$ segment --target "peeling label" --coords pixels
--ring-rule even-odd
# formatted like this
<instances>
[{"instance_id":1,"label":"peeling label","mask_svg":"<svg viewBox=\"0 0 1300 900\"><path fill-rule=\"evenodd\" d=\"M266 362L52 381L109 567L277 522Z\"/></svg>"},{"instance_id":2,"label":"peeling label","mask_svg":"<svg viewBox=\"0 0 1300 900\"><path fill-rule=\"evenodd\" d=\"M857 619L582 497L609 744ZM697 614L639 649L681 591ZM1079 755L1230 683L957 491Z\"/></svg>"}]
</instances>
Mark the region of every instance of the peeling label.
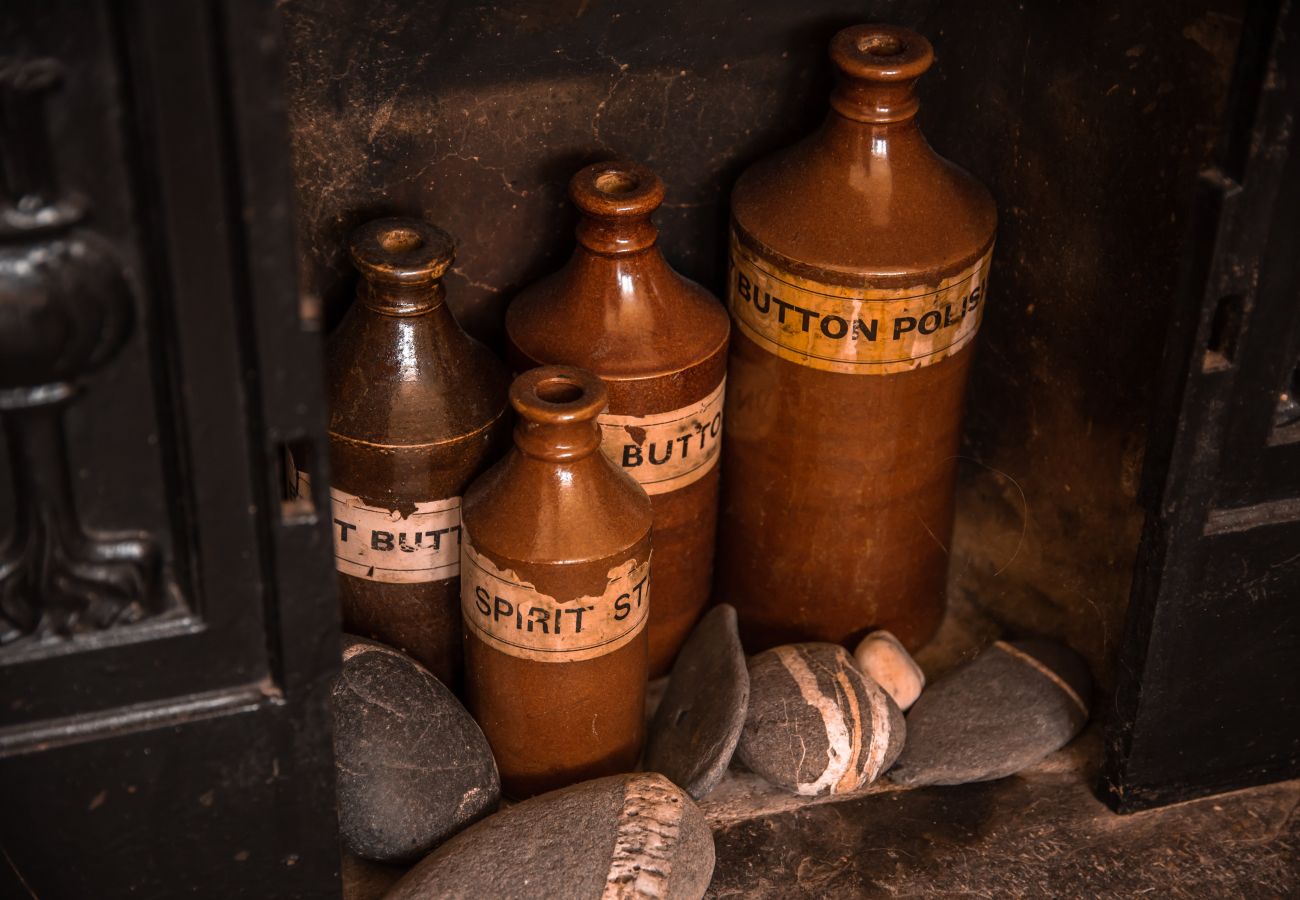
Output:
<instances>
[{"instance_id":1,"label":"peeling label","mask_svg":"<svg viewBox=\"0 0 1300 900\"><path fill-rule=\"evenodd\" d=\"M330 486L333 539L337 571L359 578L386 583L423 583L457 577L460 567L461 498L457 497L410 504L410 509L390 509L369 505L359 497ZM298 493L310 492L309 474L298 471Z\"/></svg>"},{"instance_id":2,"label":"peeling label","mask_svg":"<svg viewBox=\"0 0 1300 900\"><path fill-rule=\"evenodd\" d=\"M973 340L981 322L992 249L968 269L935 283L900 289L876 289L823 283L788 272L742 245L732 232L729 304L735 323L760 346L781 358L821 371L870 375L904 372L932 364L958 352Z\"/></svg>"},{"instance_id":3,"label":"peeling label","mask_svg":"<svg viewBox=\"0 0 1300 900\"><path fill-rule=\"evenodd\" d=\"M474 550L470 537L466 534L462 543L462 565L461 593L462 615L467 627L488 645L507 655L542 662L576 662L606 655L630 643L645 627L649 608L649 559L639 563L634 557L608 570L606 590L599 596L588 596L562 602L541 592L510 570L503 570Z\"/></svg>"},{"instance_id":4,"label":"peeling label","mask_svg":"<svg viewBox=\"0 0 1300 900\"><path fill-rule=\"evenodd\" d=\"M598 420L602 430L602 449L606 456L639 482L648 494L661 494L680 489L698 480L713 468L719 457L722 430L725 377L708 396L697 402L673 411L643 416L601 415Z\"/></svg>"}]
</instances>

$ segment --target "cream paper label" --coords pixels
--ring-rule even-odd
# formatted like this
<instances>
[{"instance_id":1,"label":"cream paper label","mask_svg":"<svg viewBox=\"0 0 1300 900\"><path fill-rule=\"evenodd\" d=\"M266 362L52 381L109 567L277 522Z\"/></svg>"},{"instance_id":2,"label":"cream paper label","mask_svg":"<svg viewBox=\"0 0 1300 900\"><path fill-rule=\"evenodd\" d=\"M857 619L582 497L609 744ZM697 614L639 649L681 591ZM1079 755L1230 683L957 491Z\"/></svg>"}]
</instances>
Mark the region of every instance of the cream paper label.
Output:
<instances>
[{"instance_id":1,"label":"cream paper label","mask_svg":"<svg viewBox=\"0 0 1300 900\"><path fill-rule=\"evenodd\" d=\"M510 570L502 570L474 550L470 536L464 535L462 551L461 605L465 626L495 650L524 659L555 663L587 660L611 653L632 641L645 628L649 607L649 559L639 564L632 558L608 571L606 590L600 595L561 602L541 592Z\"/></svg>"},{"instance_id":2,"label":"cream paper label","mask_svg":"<svg viewBox=\"0 0 1300 900\"><path fill-rule=\"evenodd\" d=\"M460 568L461 497L414 503L411 511L389 509L366 504L361 498L330 486L333 539L337 571L359 578L386 583L422 583L452 578L458 575ZM300 494L309 492L309 475L298 471L298 489Z\"/></svg>"},{"instance_id":3,"label":"cream paper label","mask_svg":"<svg viewBox=\"0 0 1300 900\"><path fill-rule=\"evenodd\" d=\"M975 338L982 316L992 249L968 269L934 284L901 289L856 288L819 282L782 270L741 244L733 232L729 304L734 319L741 329L760 346L779 357L820 371L869 375L894 374L930 365L958 352Z\"/></svg>"},{"instance_id":4,"label":"cream paper label","mask_svg":"<svg viewBox=\"0 0 1300 900\"><path fill-rule=\"evenodd\" d=\"M644 416L602 415L597 419L602 431L602 449L605 455L640 483L648 495L662 494L685 487L707 474L717 462L720 454L725 386L725 377L705 399L677 410Z\"/></svg>"}]
</instances>

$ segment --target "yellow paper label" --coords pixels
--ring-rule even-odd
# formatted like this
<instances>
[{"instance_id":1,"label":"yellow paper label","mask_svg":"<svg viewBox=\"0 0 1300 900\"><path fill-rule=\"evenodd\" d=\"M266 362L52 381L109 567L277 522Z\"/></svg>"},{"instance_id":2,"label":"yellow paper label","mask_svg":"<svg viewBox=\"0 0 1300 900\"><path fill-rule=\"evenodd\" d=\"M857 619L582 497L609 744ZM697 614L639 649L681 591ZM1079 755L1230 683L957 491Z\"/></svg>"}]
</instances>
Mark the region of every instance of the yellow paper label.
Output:
<instances>
[{"instance_id":1,"label":"yellow paper label","mask_svg":"<svg viewBox=\"0 0 1300 900\"><path fill-rule=\"evenodd\" d=\"M606 588L600 596L587 596L562 602L542 592L511 570L501 568L475 550L468 532L461 542L461 598L463 619L468 629L493 648L516 657L543 662L576 662L606 655L630 643L646 626L649 608L649 558L639 563L634 557L608 570Z\"/></svg>"},{"instance_id":2,"label":"yellow paper label","mask_svg":"<svg viewBox=\"0 0 1300 900\"><path fill-rule=\"evenodd\" d=\"M708 396L697 402L673 411L645 416L601 415L598 420L602 433L602 449L606 456L641 484L647 494L654 495L677 490L697 481L715 466L720 453L725 385L725 377Z\"/></svg>"},{"instance_id":3,"label":"yellow paper label","mask_svg":"<svg viewBox=\"0 0 1300 900\"><path fill-rule=\"evenodd\" d=\"M823 283L785 271L741 244L733 233L729 304L735 323L758 345L781 358L821 371L851 374L876 375L904 372L930 365L958 352L975 338L982 317L991 252L964 271L935 283L900 289L880 289Z\"/></svg>"}]
</instances>

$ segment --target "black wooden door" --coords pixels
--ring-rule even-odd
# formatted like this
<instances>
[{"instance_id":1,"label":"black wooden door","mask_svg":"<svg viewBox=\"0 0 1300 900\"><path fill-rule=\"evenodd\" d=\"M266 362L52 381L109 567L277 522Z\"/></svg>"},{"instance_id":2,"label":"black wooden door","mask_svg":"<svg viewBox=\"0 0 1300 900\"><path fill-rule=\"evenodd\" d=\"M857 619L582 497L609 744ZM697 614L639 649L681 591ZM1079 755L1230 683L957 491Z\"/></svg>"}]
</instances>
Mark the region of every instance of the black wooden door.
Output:
<instances>
[{"instance_id":1,"label":"black wooden door","mask_svg":"<svg viewBox=\"0 0 1300 900\"><path fill-rule=\"evenodd\" d=\"M283 498L281 462L287 450L323 466L324 400L316 307L297 293L278 16L273 4L247 0L167 3L72 0L11 0L0 12L0 117L4 175L0 200L0 409L6 441L0 465L0 894L38 897L328 896L337 891L338 855L326 687L337 665L338 629L328 531L316 513L327 500Z\"/></svg>"},{"instance_id":2,"label":"black wooden door","mask_svg":"<svg viewBox=\"0 0 1300 900\"><path fill-rule=\"evenodd\" d=\"M1300 16L1293 3L1251 3L1234 76L1233 100L1215 168L1202 175L1178 314L1165 355L1162 407L1148 451L1142 494L1147 513L1119 665L1117 694L1110 714L1102 788L1107 801L1123 812L1300 774L1300 245L1300 161L1295 130L1300 104Z\"/></svg>"}]
</instances>

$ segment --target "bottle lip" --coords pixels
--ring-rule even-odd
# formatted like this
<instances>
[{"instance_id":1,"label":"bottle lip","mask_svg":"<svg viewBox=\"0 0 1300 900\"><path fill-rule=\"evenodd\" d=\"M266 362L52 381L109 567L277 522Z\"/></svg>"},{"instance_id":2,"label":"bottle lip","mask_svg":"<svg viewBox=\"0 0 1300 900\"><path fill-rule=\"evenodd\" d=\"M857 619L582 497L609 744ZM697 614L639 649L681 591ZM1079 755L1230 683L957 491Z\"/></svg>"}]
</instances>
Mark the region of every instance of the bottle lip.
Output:
<instances>
[{"instance_id":1,"label":"bottle lip","mask_svg":"<svg viewBox=\"0 0 1300 900\"><path fill-rule=\"evenodd\" d=\"M843 29L835 35L830 46L830 56L835 66L846 76L871 82L887 83L912 81L924 74L932 65L934 57L932 45L924 36L910 29L898 26L879 24L862 24Z\"/></svg>"},{"instance_id":2,"label":"bottle lip","mask_svg":"<svg viewBox=\"0 0 1300 900\"><path fill-rule=\"evenodd\" d=\"M611 160L590 165L578 171L570 181L570 196L575 205L586 215L602 218L633 217L649 216L662 204L665 194L664 184L657 174L648 167L629 160Z\"/></svg>"},{"instance_id":3,"label":"bottle lip","mask_svg":"<svg viewBox=\"0 0 1300 900\"><path fill-rule=\"evenodd\" d=\"M454 260L455 244L451 236L440 228L420 219L408 217L390 217L370 221L356 228L350 236L349 247L352 260L359 272L371 283L382 285L417 285L434 283L441 279Z\"/></svg>"},{"instance_id":4,"label":"bottle lip","mask_svg":"<svg viewBox=\"0 0 1300 900\"><path fill-rule=\"evenodd\" d=\"M511 404L519 415L529 422L551 425L561 425L595 420L608 406L608 393L602 379L587 370L568 366L545 366L530 370L518 376L512 384L509 392Z\"/></svg>"}]
</instances>

